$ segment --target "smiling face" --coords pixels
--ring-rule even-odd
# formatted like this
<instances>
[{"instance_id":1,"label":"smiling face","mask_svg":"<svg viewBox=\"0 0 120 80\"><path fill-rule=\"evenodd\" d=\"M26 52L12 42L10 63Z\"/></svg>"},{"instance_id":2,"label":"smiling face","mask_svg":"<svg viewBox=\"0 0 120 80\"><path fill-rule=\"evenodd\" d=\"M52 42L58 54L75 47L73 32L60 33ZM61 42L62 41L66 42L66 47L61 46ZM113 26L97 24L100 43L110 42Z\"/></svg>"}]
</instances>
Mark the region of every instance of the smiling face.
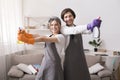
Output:
<instances>
[{"instance_id":1,"label":"smiling face","mask_svg":"<svg viewBox=\"0 0 120 80\"><path fill-rule=\"evenodd\" d=\"M60 32L60 26L59 22L58 22L55 20L54 20L50 22L49 26L50 30L52 33L53 34L59 34Z\"/></svg>"},{"instance_id":2,"label":"smiling face","mask_svg":"<svg viewBox=\"0 0 120 80\"><path fill-rule=\"evenodd\" d=\"M76 15L74 11L70 8L65 8L61 13L61 17L64 22L65 22L67 26L73 26L74 24L74 20L76 17Z\"/></svg>"},{"instance_id":3,"label":"smiling face","mask_svg":"<svg viewBox=\"0 0 120 80\"><path fill-rule=\"evenodd\" d=\"M64 17L64 21L68 26L72 26L74 21L74 17L71 12L67 12L66 14L65 12L63 19Z\"/></svg>"}]
</instances>

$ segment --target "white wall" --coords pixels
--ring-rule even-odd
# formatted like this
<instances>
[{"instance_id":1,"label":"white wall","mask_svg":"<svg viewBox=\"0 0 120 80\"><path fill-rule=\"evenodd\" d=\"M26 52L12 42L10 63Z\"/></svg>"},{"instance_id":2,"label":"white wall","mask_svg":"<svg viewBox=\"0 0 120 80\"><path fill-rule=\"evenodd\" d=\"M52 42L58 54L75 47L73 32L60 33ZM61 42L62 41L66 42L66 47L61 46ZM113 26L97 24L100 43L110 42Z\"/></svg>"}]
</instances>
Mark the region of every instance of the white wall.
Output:
<instances>
[{"instance_id":1,"label":"white wall","mask_svg":"<svg viewBox=\"0 0 120 80\"><path fill-rule=\"evenodd\" d=\"M119 23L120 15L120 0L23 0L23 6L24 16L36 16L34 17L43 16L56 16L60 17L60 14L63 9L67 7L72 8L76 13L77 17L75 21L75 24L85 24L90 22L95 18L99 16L101 16L102 21L101 32L101 37L104 41L104 43L103 47L110 50L120 50L120 36L119 38L120 30L120 21ZM91 38L91 36L85 35L83 35L84 47L85 48L92 48L88 43L88 42Z\"/></svg>"}]
</instances>

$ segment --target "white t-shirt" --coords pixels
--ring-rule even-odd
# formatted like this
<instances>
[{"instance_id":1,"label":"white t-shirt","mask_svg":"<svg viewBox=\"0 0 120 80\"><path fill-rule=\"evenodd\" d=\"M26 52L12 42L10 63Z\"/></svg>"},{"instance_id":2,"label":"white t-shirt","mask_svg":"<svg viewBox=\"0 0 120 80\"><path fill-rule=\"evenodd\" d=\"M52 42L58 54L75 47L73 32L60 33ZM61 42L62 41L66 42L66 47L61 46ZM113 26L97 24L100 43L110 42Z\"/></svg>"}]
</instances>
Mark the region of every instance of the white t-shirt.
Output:
<instances>
[{"instance_id":1,"label":"white t-shirt","mask_svg":"<svg viewBox=\"0 0 120 80\"><path fill-rule=\"evenodd\" d=\"M70 41L70 36L68 35L70 35L74 34L72 35L77 34L88 34L92 32L89 30L87 30L87 25L83 25L73 26L75 25L71 26L67 27L69 26L62 26L61 29L61 33L65 35L65 50L68 46Z\"/></svg>"},{"instance_id":2,"label":"white t-shirt","mask_svg":"<svg viewBox=\"0 0 120 80\"><path fill-rule=\"evenodd\" d=\"M55 42L55 45L58 53L61 58L63 54L64 56L65 52L65 39L64 35L60 34L58 34L54 36L58 39L58 42Z\"/></svg>"},{"instance_id":3,"label":"white t-shirt","mask_svg":"<svg viewBox=\"0 0 120 80\"><path fill-rule=\"evenodd\" d=\"M88 32L87 27L87 25L82 25L74 26L75 25L71 26L67 27L69 26L62 26L61 29L61 33L65 35L77 34L84 33L88 33L87 30Z\"/></svg>"}]
</instances>

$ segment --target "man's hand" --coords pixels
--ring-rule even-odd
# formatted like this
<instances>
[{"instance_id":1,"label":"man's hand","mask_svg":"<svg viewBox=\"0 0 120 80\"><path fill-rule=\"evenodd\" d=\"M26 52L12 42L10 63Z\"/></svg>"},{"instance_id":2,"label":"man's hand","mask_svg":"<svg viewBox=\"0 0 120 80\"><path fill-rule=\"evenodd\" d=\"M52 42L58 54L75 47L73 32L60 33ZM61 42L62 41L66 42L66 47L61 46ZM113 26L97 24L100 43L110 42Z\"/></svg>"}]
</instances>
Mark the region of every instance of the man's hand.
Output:
<instances>
[{"instance_id":1,"label":"man's hand","mask_svg":"<svg viewBox=\"0 0 120 80\"><path fill-rule=\"evenodd\" d=\"M96 27L100 28L102 20L100 20L100 16L99 18L93 20L93 22L88 24L87 27L87 29L92 31L93 32L94 27Z\"/></svg>"}]
</instances>

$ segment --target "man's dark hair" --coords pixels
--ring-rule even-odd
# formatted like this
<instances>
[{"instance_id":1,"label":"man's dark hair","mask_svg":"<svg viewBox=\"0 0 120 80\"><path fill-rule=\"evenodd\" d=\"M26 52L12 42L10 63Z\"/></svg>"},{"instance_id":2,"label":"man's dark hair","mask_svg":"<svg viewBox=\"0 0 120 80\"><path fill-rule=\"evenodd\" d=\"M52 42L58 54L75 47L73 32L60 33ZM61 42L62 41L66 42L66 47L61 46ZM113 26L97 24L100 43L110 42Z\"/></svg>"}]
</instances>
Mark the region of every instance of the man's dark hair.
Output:
<instances>
[{"instance_id":1,"label":"man's dark hair","mask_svg":"<svg viewBox=\"0 0 120 80\"><path fill-rule=\"evenodd\" d=\"M61 13L61 17L64 22L64 15L68 12L72 13L72 14L75 19L76 15L75 12L70 8L65 8Z\"/></svg>"}]
</instances>

